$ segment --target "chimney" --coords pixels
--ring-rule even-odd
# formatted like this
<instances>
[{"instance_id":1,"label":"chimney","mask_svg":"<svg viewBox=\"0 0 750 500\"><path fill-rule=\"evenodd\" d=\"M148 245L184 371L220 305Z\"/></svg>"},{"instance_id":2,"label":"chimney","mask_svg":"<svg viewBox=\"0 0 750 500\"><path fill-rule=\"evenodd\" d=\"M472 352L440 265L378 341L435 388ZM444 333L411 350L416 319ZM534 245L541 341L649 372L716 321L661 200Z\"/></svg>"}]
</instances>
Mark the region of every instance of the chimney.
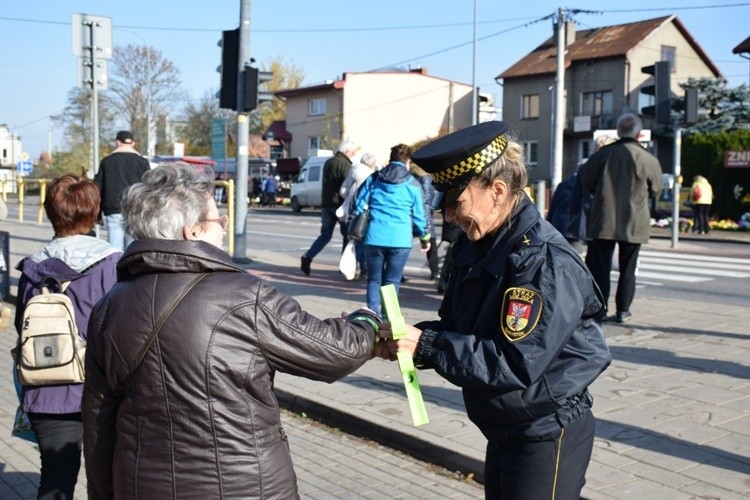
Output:
<instances>
[{"instance_id":1,"label":"chimney","mask_svg":"<svg viewBox=\"0 0 750 500\"><path fill-rule=\"evenodd\" d=\"M576 38L576 23L572 20L568 20L565 24L566 29L565 36L565 47L569 46L575 42Z\"/></svg>"}]
</instances>

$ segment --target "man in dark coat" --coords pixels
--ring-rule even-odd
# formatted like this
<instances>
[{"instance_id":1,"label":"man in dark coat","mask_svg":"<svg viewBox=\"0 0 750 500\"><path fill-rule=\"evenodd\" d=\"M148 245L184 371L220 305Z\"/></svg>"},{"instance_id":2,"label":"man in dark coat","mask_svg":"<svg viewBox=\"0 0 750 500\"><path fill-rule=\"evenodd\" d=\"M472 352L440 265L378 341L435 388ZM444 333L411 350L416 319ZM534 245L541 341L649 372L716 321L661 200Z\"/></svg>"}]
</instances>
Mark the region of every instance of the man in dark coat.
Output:
<instances>
[{"instance_id":1,"label":"man in dark coat","mask_svg":"<svg viewBox=\"0 0 750 500\"><path fill-rule=\"evenodd\" d=\"M321 210L321 227L320 234L309 249L301 258L301 269L304 274L309 275L312 261L315 257L331 240L337 222L343 239L342 251L347 243L347 227L345 222L338 219L335 212L343 201L339 193L340 188L347 176L352 164L352 158L359 149L353 141L345 140L340 145L337 153L324 163L323 174Z\"/></svg>"},{"instance_id":2,"label":"man in dark coat","mask_svg":"<svg viewBox=\"0 0 750 500\"><path fill-rule=\"evenodd\" d=\"M123 191L131 185L139 181L144 173L150 169L150 163L134 149L135 141L133 134L128 131L119 131L115 140L116 148L111 154L102 160L94 179L100 190L101 196L101 212L105 226L107 227L109 243L122 251L132 242L133 238L124 231L120 205L120 198Z\"/></svg>"},{"instance_id":3,"label":"man in dark coat","mask_svg":"<svg viewBox=\"0 0 750 500\"><path fill-rule=\"evenodd\" d=\"M628 321L631 316L630 308L635 292L635 274L640 246L648 242L650 234L649 198L657 196L662 188L662 171L658 159L643 148L637 140L642 127L640 119L631 113L619 118L617 125L619 140L595 153L587 162L582 173L582 185L594 195L588 222L588 234L592 239L588 246L586 262L603 295L605 307L598 319L607 320L606 311L610 290L610 275L615 244L618 244L619 262L619 277L616 295L616 314L613 319L618 322Z\"/></svg>"}]
</instances>

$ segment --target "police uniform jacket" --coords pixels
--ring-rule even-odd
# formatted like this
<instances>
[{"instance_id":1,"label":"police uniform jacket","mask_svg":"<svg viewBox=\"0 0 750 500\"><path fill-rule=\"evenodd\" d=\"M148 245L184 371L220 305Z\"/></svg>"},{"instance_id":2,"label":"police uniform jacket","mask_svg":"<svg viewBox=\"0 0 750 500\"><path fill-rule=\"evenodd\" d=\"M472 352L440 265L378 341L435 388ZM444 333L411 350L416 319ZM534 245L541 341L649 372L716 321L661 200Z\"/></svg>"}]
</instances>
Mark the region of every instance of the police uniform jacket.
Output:
<instances>
[{"instance_id":1,"label":"police uniform jacket","mask_svg":"<svg viewBox=\"0 0 750 500\"><path fill-rule=\"evenodd\" d=\"M507 224L495 235L473 243L462 233L454 247L451 279L439 312L440 320L416 325L423 330L415 355L416 366L434 368L441 376L461 387L468 415L489 440L519 436L539 436L563 427L581 416L593 404L587 388L610 363L611 357L601 329L591 318L603 308L601 294L581 258L552 226L541 218L537 209L524 195Z\"/></svg>"},{"instance_id":2,"label":"police uniform jacket","mask_svg":"<svg viewBox=\"0 0 750 500\"><path fill-rule=\"evenodd\" d=\"M225 252L204 242L142 239L131 244L118 264L118 282L93 310L89 323L83 403L84 443L89 498L298 498L296 479L272 384L275 371L331 382L354 371L372 356L375 334L372 325L340 319L319 320L301 309L296 301L234 264ZM148 350L129 383L128 378L140 350L162 314L188 283L200 274L206 274L178 304Z\"/></svg>"}]
</instances>

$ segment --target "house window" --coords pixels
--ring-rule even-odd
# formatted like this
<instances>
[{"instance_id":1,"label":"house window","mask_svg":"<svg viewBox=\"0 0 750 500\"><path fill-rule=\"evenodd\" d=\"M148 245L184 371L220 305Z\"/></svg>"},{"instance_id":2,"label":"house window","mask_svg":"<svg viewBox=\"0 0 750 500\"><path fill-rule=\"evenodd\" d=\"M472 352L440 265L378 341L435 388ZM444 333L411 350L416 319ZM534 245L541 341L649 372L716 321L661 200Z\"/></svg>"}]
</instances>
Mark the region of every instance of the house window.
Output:
<instances>
[{"instance_id":1,"label":"house window","mask_svg":"<svg viewBox=\"0 0 750 500\"><path fill-rule=\"evenodd\" d=\"M523 95L522 98L521 119L534 119L539 117L540 99L539 94L533 94L529 95Z\"/></svg>"},{"instance_id":2,"label":"house window","mask_svg":"<svg viewBox=\"0 0 750 500\"><path fill-rule=\"evenodd\" d=\"M308 149L314 150L321 149L322 139L321 141L321 136L310 136L308 139Z\"/></svg>"},{"instance_id":3,"label":"house window","mask_svg":"<svg viewBox=\"0 0 750 500\"><path fill-rule=\"evenodd\" d=\"M613 101L612 91L599 91L595 92L583 93L581 103L581 116L596 116L611 115L612 113Z\"/></svg>"},{"instance_id":4,"label":"house window","mask_svg":"<svg viewBox=\"0 0 750 500\"><path fill-rule=\"evenodd\" d=\"M667 46L663 45L661 48L661 61L665 61L669 62L670 70L673 74L676 70L676 48L671 46Z\"/></svg>"},{"instance_id":5,"label":"house window","mask_svg":"<svg viewBox=\"0 0 750 500\"><path fill-rule=\"evenodd\" d=\"M538 161L538 145L537 141L523 141L522 144L524 149L524 153L526 160L526 165L533 166L537 165Z\"/></svg>"},{"instance_id":6,"label":"house window","mask_svg":"<svg viewBox=\"0 0 750 500\"><path fill-rule=\"evenodd\" d=\"M595 146L594 141L589 139L585 139L580 142L579 147L579 154L578 156L579 162L588 159L592 155L595 150Z\"/></svg>"},{"instance_id":7,"label":"house window","mask_svg":"<svg viewBox=\"0 0 750 500\"><path fill-rule=\"evenodd\" d=\"M309 100L309 110L308 112L310 116L326 115L326 98L317 98Z\"/></svg>"}]
</instances>

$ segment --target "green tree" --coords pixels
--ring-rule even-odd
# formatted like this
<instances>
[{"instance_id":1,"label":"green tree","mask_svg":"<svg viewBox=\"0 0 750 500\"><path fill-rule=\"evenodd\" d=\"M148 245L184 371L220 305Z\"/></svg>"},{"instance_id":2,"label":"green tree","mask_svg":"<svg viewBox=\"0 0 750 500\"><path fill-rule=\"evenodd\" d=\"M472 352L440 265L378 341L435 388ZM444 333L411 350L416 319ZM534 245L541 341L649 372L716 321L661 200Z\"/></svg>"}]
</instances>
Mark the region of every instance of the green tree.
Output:
<instances>
[{"instance_id":1,"label":"green tree","mask_svg":"<svg viewBox=\"0 0 750 500\"><path fill-rule=\"evenodd\" d=\"M52 116L53 123L59 128L63 128L63 134L69 149L82 146L89 151L93 135L92 124L92 91L88 89L74 88L69 91L66 107L60 114ZM99 131L100 143L99 158L110 150L115 133L114 128L114 115L110 101L106 92L99 92L98 97ZM57 160L55 154L50 166Z\"/></svg>"},{"instance_id":2,"label":"green tree","mask_svg":"<svg viewBox=\"0 0 750 500\"><path fill-rule=\"evenodd\" d=\"M160 51L152 47L129 44L124 47L114 47L108 93L111 100L113 110L119 115L124 117L130 129L138 139L142 145L147 146L149 120L152 124L159 120L170 115L170 110L186 99L186 93L181 87L181 73L173 63L164 57ZM168 154L173 146L166 139L156 144L154 149L157 154Z\"/></svg>"},{"instance_id":3,"label":"green tree","mask_svg":"<svg viewBox=\"0 0 750 500\"><path fill-rule=\"evenodd\" d=\"M235 147L234 137L237 133L234 129L236 113L232 111L219 108L219 103L214 91L207 91L201 99L196 102L189 102L184 111L184 120L178 128L178 135L185 144L186 155L205 156L211 155L211 136L212 120L217 119L226 119L229 138L227 146L227 156L234 156L233 152Z\"/></svg>"},{"instance_id":4,"label":"green tree","mask_svg":"<svg viewBox=\"0 0 750 500\"><path fill-rule=\"evenodd\" d=\"M750 150L750 130L742 129L712 133L693 133L684 139L682 149L682 172L685 185L691 185L694 175L704 175L712 185L714 193L714 199L711 212L720 218L730 218L736 220L744 213L750 210L750 204L745 201L750 193L750 169L733 168L729 169L724 168L724 156L726 151L735 150Z\"/></svg>"},{"instance_id":5,"label":"green tree","mask_svg":"<svg viewBox=\"0 0 750 500\"><path fill-rule=\"evenodd\" d=\"M266 91L271 92L275 92L279 90L296 88L301 86L305 76L304 70L298 67L292 62L286 62L283 57L279 55L272 58L266 63L261 66L262 71L268 71L273 73L273 79L265 84ZM263 104L255 111L251 114L250 131L254 133L263 133L275 121L284 120L286 115L286 102L275 97L272 101Z\"/></svg>"},{"instance_id":6,"label":"green tree","mask_svg":"<svg viewBox=\"0 0 750 500\"><path fill-rule=\"evenodd\" d=\"M722 79L702 78L689 78L687 82L679 84L682 89L692 87L697 89L699 98L699 108L706 112L696 124L684 127L683 133L687 135L698 133L714 133L732 130L750 130L750 86L744 84L730 89ZM679 123L683 120L685 105L684 95L675 100L673 108L680 113L676 118Z\"/></svg>"}]
</instances>

